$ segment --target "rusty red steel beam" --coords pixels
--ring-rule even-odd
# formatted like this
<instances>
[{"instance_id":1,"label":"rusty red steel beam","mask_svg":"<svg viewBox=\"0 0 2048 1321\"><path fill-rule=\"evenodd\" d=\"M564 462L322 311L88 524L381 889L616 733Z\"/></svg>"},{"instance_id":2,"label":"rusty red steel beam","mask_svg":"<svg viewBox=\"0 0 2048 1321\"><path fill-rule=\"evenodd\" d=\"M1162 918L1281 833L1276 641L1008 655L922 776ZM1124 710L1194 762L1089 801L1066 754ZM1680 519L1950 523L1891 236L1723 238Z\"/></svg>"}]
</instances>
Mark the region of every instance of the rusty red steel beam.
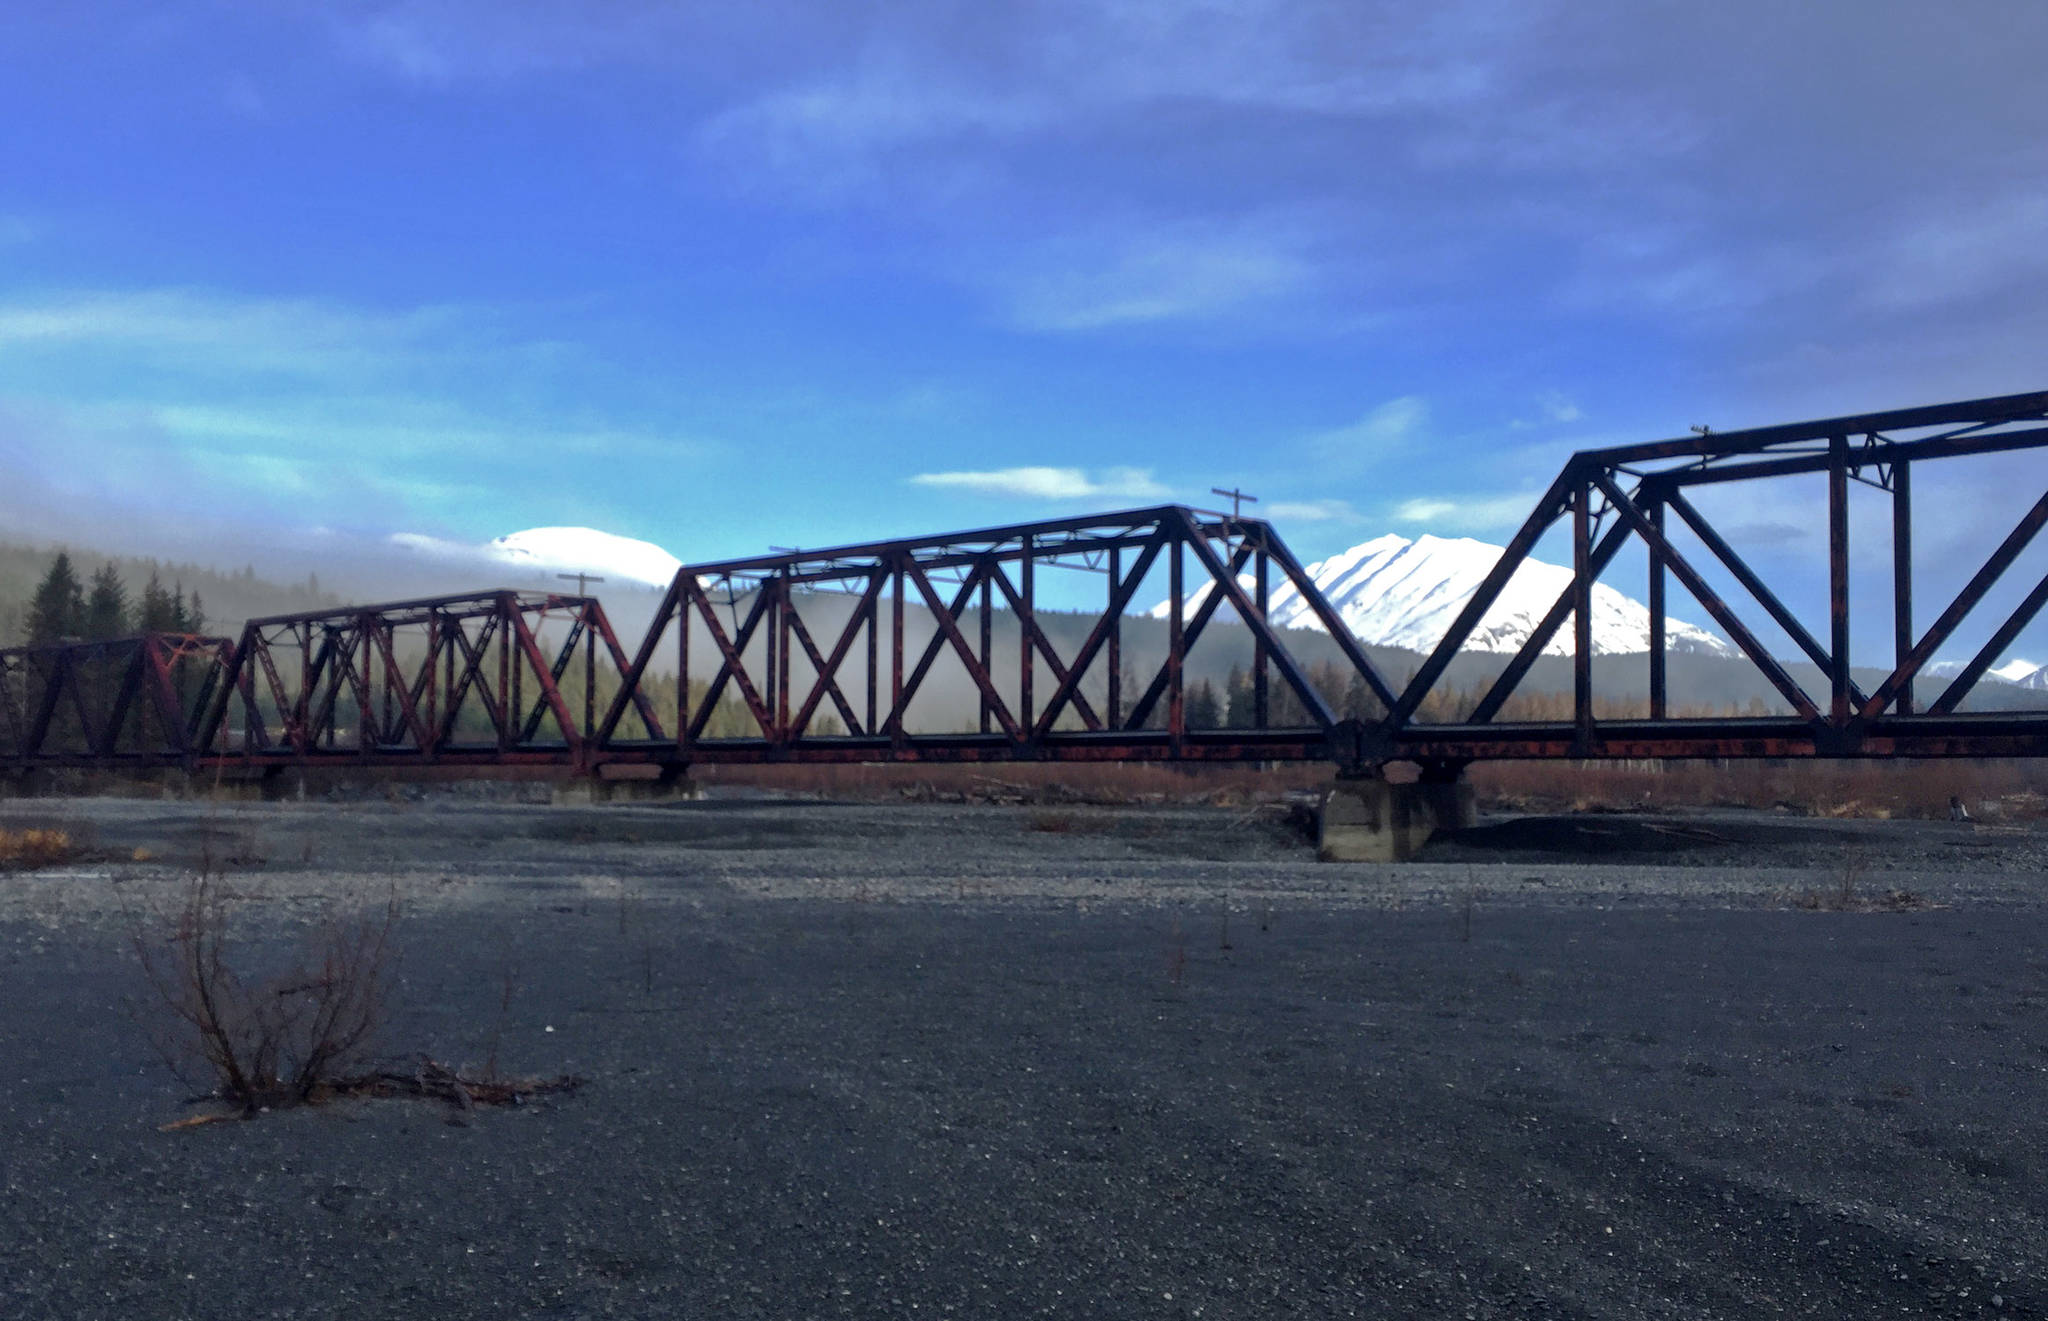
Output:
<instances>
[{"instance_id":1,"label":"rusty red steel beam","mask_svg":"<svg viewBox=\"0 0 2048 1321\"><path fill-rule=\"evenodd\" d=\"M1674 491L1663 495L1662 499L1680 518L1787 635L1823 673L1833 678L1837 659L1818 642L1791 611L1698 510L1680 494ZM1851 698L1859 704L1865 699L1851 679L1845 679ZM1845 676L1849 667L1847 655L1841 658L1841 669Z\"/></svg>"},{"instance_id":2,"label":"rusty red steel beam","mask_svg":"<svg viewBox=\"0 0 2048 1321\"><path fill-rule=\"evenodd\" d=\"M0 768L28 769L40 765L104 764L192 765L191 730L198 710L188 713L178 685L181 680L209 699L228 642L213 636L144 633L111 640L40 645L0 650ZM190 662L204 667L197 673L186 667Z\"/></svg>"},{"instance_id":3,"label":"rusty red steel beam","mask_svg":"<svg viewBox=\"0 0 2048 1321\"><path fill-rule=\"evenodd\" d=\"M2048 391L1589 451L1567 463L1417 674L1397 694L1269 524L1171 505L690 566L676 576L641 647L629 660L594 601L546 593L484 592L258 619L214 651L194 717L181 720L164 650L143 644L115 682L110 654L61 649L40 660L0 659L0 725L17 749L44 746L66 708L67 759L120 758L138 738L162 752L256 764L361 762L595 766L604 761L928 759L1328 759L1351 765L1404 757L1448 765L1485 756L1744 756L2048 754L2048 724L2027 714L1953 716L1953 706L2048 601L2048 578L2029 592L1925 717L1911 714L1911 680L2040 527L2048 496L1916 643L1911 643L1910 467L1920 462L2048 446ZM1640 536L1651 555L1652 643L1663 644L1664 577L1675 576L1798 714L1749 724L1668 718L1662 654L1651 656L1652 720L1595 719L1590 627L1592 587L1622 544ZM1817 471L1829 476L1829 644L1823 646L1680 492L1687 486ZM1420 726L1414 716L1537 541L1570 515L1574 578L1466 721ZM1873 468L1894 493L1893 579L1898 668L1878 693L1863 695L1848 672L1847 481ZM1187 658L1226 602L1251 633L1257 729L1212 731L1187 727ZM1339 721L1268 614L1268 570L1277 567L1386 712L1376 722ZM1827 679L1832 698L1824 714L1672 543L1663 522L1669 506ZM1574 622L1574 718L1559 727L1495 721L1568 615ZM1062 656L1039 616L1037 570L1057 564L1108 573L1107 599L1072 658ZM1169 582L1167 655L1127 708L1123 619L1163 555ZM972 685L981 734L946 735L908 730L907 711L948 649ZM827 655L797 605L796 587L857 581L859 596ZM678 725L670 742L646 692L649 668L669 626L677 628ZM1015 708L997 688L992 589L1017 620ZM1301 696L1311 728L1272 729L1264 696L1269 665ZM705 739L710 714L735 687L760 736ZM694 628L708 631L721 663L693 713L689 653ZM703 585L716 580L755 596L747 619L728 632ZM600 630L622 683L600 722L593 702ZM568 640L550 662L532 619L565 606L575 610ZM864 720L841 682L842 667L862 637L868 654ZM913 591L935 627L909 666L906 607ZM585 661L585 715L579 723L560 687L580 645ZM427 656L408 681L394 636L425 627ZM879 704L882 591L890 590L888 716ZM455 741L472 696L496 743ZM805 731L827 700L845 721L847 735L814 737ZM351 750L337 746L343 694L360 714ZM1099 713L1082 687L1104 664L1108 709ZM977 590L982 600L978 649L961 624ZM273 652L296 654L297 691L285 685ZM1035 703L1034 677L1042 665L1055 684L1047 704ZM241 748L226 747L228 714L241 702ZM533 741L548 712L563 734L559 745ZM1185 576L1190 556L1210 583L1192 599ZM804 693L792 686L798 648L814 677ZM627 710L638 711L647 739L620 737ZM933 576L960 573L956 599L942 600ZM750 648L761 653L765 693L751 673ZM1163 699L1166 728L1143 729ZM267 731L265 709L277 711L282 736ZM1085 728L1055 729L1070 710Z\"/></svg>"},{"instance_id":4,"label":"rusty red steel beam","mask_svg":"<svg viewBox=\"0 0 2048 1321\"><path fill-rule=\"evenodd\" d=\"M2048 492L2044 492L1931 626L1901 664L1863 706L1860 715L1871 720L1889 704L1997 582L2048 521ZM1981 676L1983 668L1966 668L1950 689L1957 701ZM1935 706L1943 712L1954 705L1947 692ZM1986 666L1996 659L1995 653L1978 657ZM2023 617L2013 629L2014 636L2026 621Z\"/></svg>"},{"instance_id":5,"label":"rusty red steel beam","mask_svg":"<svg viewBox=\"0 0 2048 1321\"><path fill-rule=\"evenodd\" d=\"M1592 478L1616 511L1661 560L1665 566L1728 633L1737 646L1804 719L1817 722L1822 716L1809 697L1684 557L1679 553L1605 471L1594 471Z\"/></svg>"}]
</instances>

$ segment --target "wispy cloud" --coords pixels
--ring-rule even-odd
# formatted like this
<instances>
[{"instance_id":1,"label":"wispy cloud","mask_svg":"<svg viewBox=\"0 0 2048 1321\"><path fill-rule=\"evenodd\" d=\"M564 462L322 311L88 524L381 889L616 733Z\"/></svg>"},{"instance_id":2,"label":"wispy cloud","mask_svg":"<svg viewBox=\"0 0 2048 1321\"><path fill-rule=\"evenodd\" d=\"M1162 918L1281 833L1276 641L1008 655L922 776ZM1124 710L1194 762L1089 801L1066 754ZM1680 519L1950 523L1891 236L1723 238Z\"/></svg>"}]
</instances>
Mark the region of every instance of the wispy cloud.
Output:
<instances>
[{"instance_id":1,"label":"wispy cloud","mask_svg":"<svg viewBox=\"0 0 2048 1321\"><path fill-rule=\"evenodd\" d=\"M1078 243L1065 245L1072 255L1066 260L1041 256L1032 269L1009 278L1008 312L1015 324L1030 330L1071 332L1166 321L1211 319L1300 290L1309 281L1310 264L1286 245L1243 233L1210 232L1134 236L1105 252L1082 252Z\"/></svg>"},{"instance_id":2,"label":"wispy cloud","mask_svg":"<svg viewBox=\"0 0 2048 1321\"><path fill-rule=\"evenodd\" d=\"M567 472L591 460L701 461L716 448L693 436L617 425L587 410L553 407L542 366L561 368L564 348L509 335L491 310L448 306L377 312L333 301L250 298L205 289L68 293L0 303L0 400L21 419L8 473L89 470L108 505L238 501L255 515L285 510L293 520L358 518L365 511L431 524L472 521L538 475ZM64 448L83 445L97 462L66 465ZM131 469L159 477L138 487L113 474Z\"/></svg>"},{"instance_id":3,"label":"wispy cloud","mask_svg":"<svg viewBox=\"0 0 2048 1321\"><path fill-rule=\"evenodd\" d=\"M1484 532L1520 525L1535 506L1537 494L1529 493L1487 497L1417 497L1403 502L1394 509L1393 517L1398 522L1420 526L1426 531L1449 532Z\"/></svg>"},{"instance_id":4,"label":"wispy cloud","mask_svg":"<svg viewBox=\"0 0 2048 1321\"><path fill-rule=\"evenodd\" d=\"M137 356L151 365L224 372L245 377L268 373L316 376L350 373L411 361L452 339L462 320L469 320L468 337L475 338L475 316L441 306L390 313L367 312L326 301L240 297L196 289L155 290L69 293L0 304L0 343L20 350L76 348L96 353L115 351Z\"/></svg>"},{"instance_id":5,"label":"wispy cloud","mask_svg":"<svg viewBox=\"0 0 2048 1321\"><path fill-rule=\"evenodd\" d=\"M1358 523L1363 521L1363 516L1348 501L1340 499L1320 499L1305 501L1276 501L1264 507L1266 516L1270 519L1283 522L1311 522Z\"/></svg>"},{"instance_id":6,"label":"wispy cloud","mask_svg":"<svg viewBox=\"0 0 2048 1321\"><path fill-rule=\"evenodd\" d=\"M1151 469L1120 467L1090 472L1080 468L1029 466L987 471L956 471L918 474L907 480L918 486L965 491L981 495L1047 500L1106 498L1151 500L1167 498L1169 490L1154 479Z\"/></svg>"},{"instance_id":7,"label":"wispy cloud","mask_svg":"<svg viewBox=\"0 0 2048 1321\"><path fill-rule=\"evenodd\" d=\"M1313 461L1328 474L1354 475L1405 450L1419 438L1429 419L1429 403L1421 396L1410 395L1393 398L1373 407L1355 422L1313 434L1307 438L1307 447Z\"/></svg>"}]
</instances>

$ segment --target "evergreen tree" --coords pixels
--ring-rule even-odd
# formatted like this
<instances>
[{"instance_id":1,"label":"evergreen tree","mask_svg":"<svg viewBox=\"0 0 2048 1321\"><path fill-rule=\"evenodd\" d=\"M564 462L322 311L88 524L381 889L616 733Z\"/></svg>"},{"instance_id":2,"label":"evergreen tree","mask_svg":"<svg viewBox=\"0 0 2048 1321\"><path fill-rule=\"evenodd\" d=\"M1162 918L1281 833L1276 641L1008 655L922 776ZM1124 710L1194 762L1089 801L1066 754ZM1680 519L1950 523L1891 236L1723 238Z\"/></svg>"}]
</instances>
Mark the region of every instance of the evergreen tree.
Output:
<instances>
[{"instance_id":1,"label":"evergreen tree","mask_svg":"<svg viewBox=\"0 0 2048 1321\"><path fill-rule=\"evenodd\" d=\"M1370 722L1377 716L1378 704L1361 673L1353 671L1346 685L1340 715L1346 718Z\"/></svg>"},{"instance_id":2,"label":"evergreen tree","mask_svg":"<svg viewBox=\"0 0 2048 1321\"><path fill-rule=\"evenodd\" d=\"M123 637L129 632L129 613L125 587L114 564L110 561L92 575L90 593L85 603L82 633L87 640L100 641Z\"/></svg>"},{"instance_id":3,"label":"evergreen tree","mask_svg":"<svg viewBox=\"0 0 2048 1321\"><path fill-rule=\"evenodd\" d=\"M1227 706L1226 723L1228 727L1238 729L1254 728L1256 723L1256 701L1252 677L1240 666L1233 664L1226 679L1225 694Z\"/></svg>"},{"instance_id":4,"label":"evergreen tree","mask_svg":"<svg viewBox=\"0 0 2048 1321\"><path fill-rule=\"evenodd\" d=\"M163 588L158 574L153 570L144 589L137 623L141 632L177 632L177 607L170 593Z\"/></svg>"},{"instance_id":5,"label":"evergreen tree","mask_svg":"<svg viewBox=\"0 0 2048 1321\"><path fill-rule=\"evenodd\" d=\"M86 611L83 590L67 553L59 551L31 601L28 625L30 643L49 643L80 636L85 623Z\"/></svg>"},{"instance_id":6,"label":"evergreen tree","mask_svg":"<svg viewBox=\"0 0 2048 1321\"><path fill-rule=\"evenodd\" d=\"M195 589L180 615L180 632L195 634L202 632L205 625L205 618L200 593Z\"/></svg>"},{"instance_id":7,"label":"evergreen tree","mask_svg":"<svg viewBox=\"0 0 2048 1321\"><path fill-rule=\"evenodd\" d=\"M1197 681L1188 691L1185 700L1184 717L1186 729L1212 729L1220 727L1223 722L1223 713L1221 700L1213 684L1208 679L1204 678Z\"/></svg>"}]
</instances>

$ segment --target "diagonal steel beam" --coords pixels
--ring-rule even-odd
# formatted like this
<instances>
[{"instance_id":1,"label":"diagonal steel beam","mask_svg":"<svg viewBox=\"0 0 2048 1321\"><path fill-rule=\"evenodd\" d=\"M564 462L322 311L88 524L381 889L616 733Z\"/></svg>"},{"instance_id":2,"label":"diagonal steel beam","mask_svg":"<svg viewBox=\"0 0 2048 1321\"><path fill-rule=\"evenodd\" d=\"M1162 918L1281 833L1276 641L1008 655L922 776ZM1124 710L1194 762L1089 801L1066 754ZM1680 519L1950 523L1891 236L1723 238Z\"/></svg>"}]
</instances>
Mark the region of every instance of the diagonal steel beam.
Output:
<instances>
[{"instance_id":1,"label":"diagonal steel beam","mask_svg":"<svg viewBox=\"0 0 2048 1321\"><path fill-rule=\"evenodd\" d=\"M651 737L658 740L664 738L659 723L641 691L641 682L672 619L686 630L687 608L683 600L682 583L686 575L695 578L686 567L679 571L667 590L630 664L621 665L621 687L610 706L597 734L597 742L602 746L609 745L615 737L629 699L637 703ZM679 738L685 735L688 723L681 719L687 700L689 678L686 664L680 664L678 678ZM607 637L616 659L619 654L617 639Z\"/></svg>"},{"instance_id":2,"label":"diagonal steel beam","mask_svg":"<svg viewBox=\"0 0 2048 1321\"><path fill-rule=\"evenodd\" d=\"M828 658L821 657L806 628L796 619L796 632L813 664L816 677L793 722L793 729L806 730L828 689L849 733L863 735L868 732L863 722L857 718L837 681L837 674L851 648L870 622L868 613L878 599L884 578L881 573L871 573L866 588L857 600Z\"/></svg>"},{"instance_id":3,"label":"diagonal steel beam","mask_svg":"<svg viewBox=\"0 0 2048 1321\"><path fill-rule=\"evenodd\" d=\"M583 617L587 618L588 626L603 644L616 672L621 676L621 694L628 696L649 738L658 741L666 737L653 701L641 687L640 673L636 672L629 682L626 677L629 661L601 603L592 597L583 606ZM608 714L603 735L594 741L600 746L610 739L614 723ZM687 691L687 674L679 671L679 696ZM658 627L651 629L652 643L658 643L663 629Z\"/></svg>"},{"instance_id":4,"label":"diagonal steel beam","mask_svg":"<svg viewBox=\"0 0 2048 1321\"><path fill-rule=\"evenodd\" d=\"M521 655L534 674L536 683L541 688L541 698L553 713L574 759L581 762L587 743L587 732L580 728L564 697L523 611L515 607L510 613L510 624ZM573 649L566 649L563 655L573 655Z\"/></svg>"},{"instance_id":5,"label":"diagonal steel beam","mask_svg":"<svg viewBox=\"0 0 2048 1321\"><path fill-rule=\"evenodd\" d=\"M1034 732L1038 738L1050 734L1058 716L1075 693L1084 675L1121 620L1131 600L1165 544L1164 537L1156 535L1145 544L1129 574L1119 574L1104 610L1076 655L1074 662L1038 719ZM1089 714L1090 729L1103 728ZM1118 658L1112 655L1111 666L1117 665Z\"/></svg>"},{"instance_id":6,"label":"diagonal steel beam","mask_svg":"<svg viewBox=\"0 0 2048 1321\"><path fill-rule=\"evenodd\" d=\"M1383 710L1391 712L1396 706L1397 696L1341 617L1330 605L1289 548L1267 528L1265 545L1268 555L1276 564L1335 642L1353 668L1364 680ZM1257 617L1264 619L1264 613L1260 610Z\"/></svg>"},{"instance_id":7,"label":"diagonal steel beam","mask_svg":"<svg viewBox=\"0 0 2048 1321\"><path fill-rule=\"evenodd\" d=\"M902 561L904 572L915 583L935 617L941 638L952 646L970 677L988 697L992 712L1008 737L1018 744L1028 743L1028 736L996 691L991 674L982 666L958 625L958 617L970 599L979 573L1002 571L985 567L967 574L951 607L946 606L915 559L905 555ZM897 709L890 714L891 727L900 730L908 707L936 655L936 648L929 648L906 686Z\"/></svg>"},{"instance_id":8,"label":"diagonal steel beam","mask_svg":"<svg viewBox=\"0 0 2048 1321\"><path fill-rule=\"evenodd\" d=\"M1559 594L1550 609L1465 720L1473 724L1487 724L1499 713L1574 608L1577 597L1576 584L1568 584ZM1628 540L1632 529L1619 521L1592 551L1589 563L1593 576L1597 579Z\"/></svg>"},{"instance_id":9,"label":"diagonal steel beam","mask_svg":"<svg viewBox=\"0 0 2048 1321\"><path fill-rule=\"evenodd\" d=\"M1338 722L1336 713L1298 665L1237 581L1237 574L1254 549L1248 540L1240 545L1227 566L1190 522L1188 544L1215 584L1210 594L1212 600L1227 598L1254 636L1267 643L1272 662L1295 690L1309 712L1324 729L1333 729Z\"/></svg>"},{"instance_id":10,"label":"diagonal steel beam","mask_svg":"<svg viewBox=\"0 0 2048 1321\"><path fill-rule=\"evenodd\" d=\"M702 706L691 724L690 736L693 740L700 736L721 698L728 682L735 683L740 689L744 703L766 738L773 727L772 716L744 665L744 653L766 612L770 599L769 591L757 591L746 619L730 637L716 618L715 608L695 576L678 576L689 605L705 622L723 659L721 667L708 687Z\"/></svg>"},{"instance_id":11,"label":"diagonal steel beam","mask_svg":"<svg viewBox=\"0 0 2048 1321\"><path fill-rule=\"evenodd\" d=\"M149 640L145 638L131 648L127 665L123 667L121 679L94 750L98 757L111 758L117 752L122 727L137 695L142 689ZM147 731L138 728L139 738Z\"/></svg>"},{"instance_id":12,"label":"diagonal steel beam","mask_svg":"<svg viewBox=\"0 0 2048 1321\"><path fill-rule=\"evenodd\" d=\"M1977 654L1929 709L1929 715L1942 716L1949 715L1981 678L1985 671L2034 618L2048 601L2048 575L2044 575L2042 579L1999 628L1991 636Z\"/></svg>"},{"instance_id":13,"label":"diagonal steel beam","mask_svg":"<svg viewBox=\"0 0 2048 1321\"><path fill-rule=\"evenodd\" d=\"M1542 495L1534 511L1504 548L1501 556L1422 665L1390 707L1381 731L1390 736L1406 726L1482 618L1494 605L1504 587L1541 538L1565 511L1579 465L1576 458Z\"/></svg>"},{"instance_id":14,"label":"diagonal steel beam","mask_svg":"<svg viewBox=\"0 0 2048 1321\"><path fill-rule=\"evenodd\" d=\"M1832 683L1837 670L1838 660L1817 640L1689 501L1675 489L1662 496L1665 503L1675 511L1701 541ZM1861 705L1865 698L1851 678L1847 686L1854 702ZM1839 659L1840 668L1847 669L1849 658L1845 655Z\"/></svg>"},{"instance_id":15,"label":"diagonal steel beam","mask_svg":"<svg viewBox=\"0 0 2048 1321\"><path fill-rule=\"evenodd\" d=\"M1701 605L1716 619L1751 661L1806 720L1820 724L1824 717L1811 699L1749 631L1745 624L1725 605L1684 556L1680 554L1606 472L1595 470L1591 478L1619 513Z\"/></svg>"},{"instance_id":16,"label":"diagonal steel beam","mask_svg":"<svg viewBox=\"0 0 2048 1321\"><path fill-rule=\"evenodd\" d=\"M1155 675L1125 718L1122 728L1130 732L1142 729L1161 697L1166 695L1174 679L1171 650L1167 661ZM1228 596L1213 589L1203 596L1192 617L1186 619L1179 646L1182 655L1192 648ZM1230 571L1225 575L1231 582L1252 554L1251 543L1246 540L1233 554ZM1255 633L1259 630L1252 617L1240 611L1241 616ZM1201 540L1198 534L1193 540Z\"/></svg>"},{"instance_id":17,"label":"diagonal steel beam","mask_svg":"<svg viewBox=\"0 0 2048 1321\"><path fill-rule=\"evenodd\" d=\"M1090 730L1101 730L1103 725L1093 708L1079 689L1079 666L1071 671L1036 621L1035 609L1029 607L1010 583L1007 574L998 567L991 570L991 575L1009 603L1020 627L1020 644L1027 653L1034 649L1045 658L1054 678ZM1041 715L1034 728L1042 732L1049 731L1050 726ZM1070 674L1075 676L1074 685L1067 684Z\"/></svg>"},{"instance_id":18,"label":"diagonal steel beam","mask_svg":"<svg viewBox=\"0 0 2048 1321\"><path fill-rule=\"evenodd\" d=\"M1866 720L1875 717L1891 703L1905 684L1914 678L1967 614L1978 604L2048 521L2048 493L2043 494L1917 643L1901 665L1884 682L1857 713ZM1966 689L1952 683L1941 700L1958 699Z\"/></svg>"},{"instance_id":19,"label":"diagonal steel beam","mask_svg":"<svg viewBox=\"0 0 2048 1321\"><path fill-rule=\"evenodd\" d=\"M482 671L500 624L499 616L487 614L475 640L471 639L460 621L451 619L448 635L464 658L465 664L457 683L450 691L446 713L443 719L437 746L444 746L452 742L462 706L474 686L494 729L502 729L505 714Z\"/></svg>"}]
</instances>

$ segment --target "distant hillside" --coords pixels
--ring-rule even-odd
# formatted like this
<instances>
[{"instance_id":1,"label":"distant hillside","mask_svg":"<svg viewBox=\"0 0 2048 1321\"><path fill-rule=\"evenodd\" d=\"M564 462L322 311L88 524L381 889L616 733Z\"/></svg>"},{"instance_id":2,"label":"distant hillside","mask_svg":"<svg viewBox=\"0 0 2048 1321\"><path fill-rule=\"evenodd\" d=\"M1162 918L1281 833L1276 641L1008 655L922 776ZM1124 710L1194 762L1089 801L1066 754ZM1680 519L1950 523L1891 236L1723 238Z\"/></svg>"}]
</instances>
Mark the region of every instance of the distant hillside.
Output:
<instances>
[{"instance_id":1,"label":"distant hillside","mask_svg":"<svg viewBox=\"0 0 2048 1321\"><path fill-rule=\"evenodd\" d=\"M66 547L82 582L111 559L125 583L131 605L138 601L151 573L155 571L167 590L181 584L188 597L197 591L206 617L207 631L234 635L247 618L315 609L343 603L322 589L315 579L287 586L259 578L253 565L224 572L213 567L124 556L109 556L81 547ZM20 645L25 639L26 607L59 548L0 543L0 645Z\"/></svg>"}]
</instances>

